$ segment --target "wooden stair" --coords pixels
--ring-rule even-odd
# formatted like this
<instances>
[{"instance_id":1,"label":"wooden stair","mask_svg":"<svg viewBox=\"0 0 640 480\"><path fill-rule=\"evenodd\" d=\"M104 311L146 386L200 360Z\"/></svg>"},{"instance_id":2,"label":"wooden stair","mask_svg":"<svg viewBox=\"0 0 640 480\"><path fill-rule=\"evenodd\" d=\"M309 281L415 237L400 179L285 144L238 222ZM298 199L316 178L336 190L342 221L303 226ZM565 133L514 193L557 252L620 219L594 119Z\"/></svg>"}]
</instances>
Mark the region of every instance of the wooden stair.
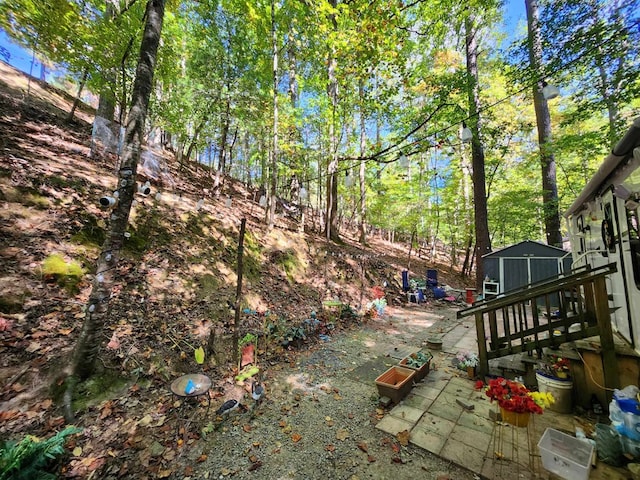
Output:
<instances>
[{"instance_id":1,"label":"wooden stair","mask_svg":"<svg viewBox=\"0 0 640 480\"><path fill-rule=\"evenodd\" d=\"M611 264L593 269L584 268L567 275L562 275L500 295L495 298L479 302L457 313L458 319L473 315L475 319L480 363L479 374L486 375L489 371L489 360L525 352L541 354L543 347L558 347L564 343L599 335L603 349L605 383L607 388L618 388L618 375L610 319L610 309L605 280L606 275L616 272L616 264Z\"/></svg>"}]
</instances>

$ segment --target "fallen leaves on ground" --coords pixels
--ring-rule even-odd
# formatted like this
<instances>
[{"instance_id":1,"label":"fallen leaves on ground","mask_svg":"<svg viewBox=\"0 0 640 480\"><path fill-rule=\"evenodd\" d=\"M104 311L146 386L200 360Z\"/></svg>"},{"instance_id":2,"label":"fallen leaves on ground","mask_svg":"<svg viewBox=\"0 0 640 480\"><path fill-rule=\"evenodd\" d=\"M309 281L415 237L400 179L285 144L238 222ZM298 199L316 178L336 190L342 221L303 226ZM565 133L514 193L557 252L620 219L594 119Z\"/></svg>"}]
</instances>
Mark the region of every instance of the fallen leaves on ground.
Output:
<instances>
[{"instance_id":1,"label":"fallen leaves on ground","mask_svg":"<svg viewBox=\"0 0 640 480\"><path fill-rule=\"evenodd\" d=\"M410 435L408 430L406 430L399 432L396 436L396 437L402 446L408 446L409 442L409 439Z\"/></svg>"}]
</instances>

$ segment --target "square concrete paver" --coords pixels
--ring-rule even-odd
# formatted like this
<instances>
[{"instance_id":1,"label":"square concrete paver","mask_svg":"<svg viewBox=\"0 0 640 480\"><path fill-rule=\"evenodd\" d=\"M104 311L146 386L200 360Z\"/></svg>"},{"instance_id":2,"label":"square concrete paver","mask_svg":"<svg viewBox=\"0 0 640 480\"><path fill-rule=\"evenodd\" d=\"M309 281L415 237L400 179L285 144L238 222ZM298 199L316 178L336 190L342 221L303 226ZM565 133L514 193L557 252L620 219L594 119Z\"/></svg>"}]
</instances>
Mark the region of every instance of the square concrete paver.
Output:
<instances>
[{"instance_id":1,"label":"square concrete paver","mask_svg":"<svg viewBox=\"0 0 640 480\"><path fill-rule=\"evenodd\" d=\"M410 346L394 346L387 350L385 354L387 356L397 360L401 360L414 353L420 350L420 347Z\"/></svg>"},{"instance_id":2,"label":"square concrete paver","mask_svg":"<svg viewBox=\"0 0 640 480\"><path fill-rule=\"evenodd\" d=\"M491 442L491 434L472 429L468 427L460 425L456 425L450 435L449 438L453 439L479 450L485 451Z\"/></svg>"},{"instance_id":3,"label":"square concrete paver","mask_svg":"<svg viewBox=\"0 0 640 480\"><path fill-rule=\"evenodd\" d=\"M431 400L435 400L442 390L428 385L420 385L412 388L412 393L416 394Z\"/></svg>"},{"instance_id":4,"label":"square concrete paver","mask_svg":"<svg viewBox=\"0 0 640 480\"><path fill-rule=\"evenodd\" d=\"M476 473L480 473L484 464L486 449L481 450L467 445L450 437L445 444L439 454L441 456L459 465L463 465L470 470Z\"/></svg>"},{"instance_id":5,"label":"square concrete paver","mask_svg":"<svg viewBox=\"0 0 640 480\"><path fill-rule=\"evenodd\" d=\"M414 427L414 423L406 420L389 415L386 415L376 426L376 428L381 430L392 435L396 435L400 432L405 430L410 431Z\"/></svg>"},{"instance_id":6,"label":"square concrete paver","mask_svg":"<svg viewBox=\"0 0 640 480\"><path fill-rule=\"evenodd\" d=\"M457 387L475 392L475 382L467 377L453 377L449 382L450 385L454 385Z\"/></svg>"},{"instance_id":7,"label":"square concrete paver","mask_svg":"<svg viewBox=\"0 0 640 480\"><path fill-rule=\"evenodd\" d=\"M496 403L491 403L488 398L477 394L473 394L469 399L469 403L474 406L473 413L486 418L491 418L489 413L493 411L496 412L500 410Z\"/></svg>"},{"instance_id":8,"label":"square concrete paver","mask_svg":"<svg viewBox=\"0 0 640 480\"><path fill-rule=\"evenodd\" d=\"M488 435L492 434L494 427L494 422L485 417L481 415L478 415L474 412L466 412L462 412L462 413L457 421L457 424L468 428L475 431L481 432Z\"/></svg>"},{"instance_id":9,"label":"square concrete paver","mask_svg":"<svg viewBox=\"0 0 640 480\"><path fill-rule=\"evenodd\" d=\"M458 420L463 409L456 401L458 397L451 395L441 393L434 401L427 411L431 414L454 422Z\"/></svg>"},{"instance_id":10,"label":"square concrete paver","mask_svg":"<svg viewBox=\"0 0 640 480\"><path fill-rule=\"evenodd\" d=\"M428 433L433 433L444 437L448 437L455 426L455 422L433 415L429 413L425 413L414 427L414 431L416 429L424 431Z\"/></svg>"},{"instance_id":11,"label":"square concrete paver","mask_svg":"<svg viewBox=\"0 0 640 480\"><path fill-rule=\"evenodd\" d=\"M425 379L425 383L429 384L430 383L447 382L452 379L452 374L440 369L438 370L432 370ZM444 386L442 384L442 389Z\"/></svg>"},{"instance_id":12,"label":"square concrete paver","mask_svg":"<svg viewBox=\"0 0 640 480\"><path fill-rule=\"evenodd\" d=\"M405 399L402 404L425 411L429 408L433 401L434 400L415 393L410 393Z\"/></svg>"},{"instance_id":13,"label":"square concrete paver","mask_svg":"<svg viewBox=\"0 0 640 480\"><path fill-rule=\"evenodd\" d=\"M417 408L412 407L405 404L395 406L390 412L390 415L400 419L405 420L413 424L417 423L424 413L424 410Z\"/></svg>"},{"instance_id":14,"label":"square concrete paver","mask_svg":"<svg viewBox=\"0 0 640 480\"><path fill-rule=\"evenodd\" d=\"M414 428L410 433L410 443L411 443L432 453L438 455L440 452L446 441L446 437L441 436L432 432L426 431L420 428Z\"/></svg>"},{"instance_id":15,"label":"square concrete paver","mask_svg":"<svg viewBox=\"0 0 640 480\"><path fill-rule=\"evenodd\" d=\"M454 382L454 379L452 379L443 390L442 392L446 394L452 395L461 399L464 400L468 399L473 396L476 392L472 389Z\"/></svg>"}]
</instances>

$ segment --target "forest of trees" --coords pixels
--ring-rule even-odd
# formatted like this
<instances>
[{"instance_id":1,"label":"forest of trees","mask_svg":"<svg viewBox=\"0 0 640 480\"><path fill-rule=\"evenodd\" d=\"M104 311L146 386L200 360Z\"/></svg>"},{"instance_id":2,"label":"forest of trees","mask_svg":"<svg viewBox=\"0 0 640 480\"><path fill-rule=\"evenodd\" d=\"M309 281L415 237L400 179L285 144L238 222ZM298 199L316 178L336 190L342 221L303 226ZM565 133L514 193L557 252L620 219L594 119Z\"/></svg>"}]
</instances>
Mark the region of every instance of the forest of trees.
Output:
<instances>
[{"instance_id":1,"label":"forest of trees","mask_svg":"<svg viewBox=\"0 0 640 480\"><path fill-rule=\"evenodd\" d=\"M181 162L194 162L267 190L267 223L273 223L276 196L290 197L290 178L295 174L305 194L289 200L309 203L324 212L326 238L339 242L342 219L358 225L363 244L370 226L383 228L403 238L429 242L439 239L450 248L453 258L466 257L465 269L470 270L472 252L479 256L495 248L528 238L562 246L561 213L577 195L624 128L640 110L639 0L514 0L527 15L527 24L505 26L506 5L495 0L407 0L403 1L363 0L167 0L144 133L157 129ZM132 107L134 81L148 0L6 0L0 4L0 25L13 39L42 58L64 68L79 88L99 95L98 117L118 133ZM548 100L542 91L547 82L560 88L561 96Z\"/></svg>"}]
</instances>

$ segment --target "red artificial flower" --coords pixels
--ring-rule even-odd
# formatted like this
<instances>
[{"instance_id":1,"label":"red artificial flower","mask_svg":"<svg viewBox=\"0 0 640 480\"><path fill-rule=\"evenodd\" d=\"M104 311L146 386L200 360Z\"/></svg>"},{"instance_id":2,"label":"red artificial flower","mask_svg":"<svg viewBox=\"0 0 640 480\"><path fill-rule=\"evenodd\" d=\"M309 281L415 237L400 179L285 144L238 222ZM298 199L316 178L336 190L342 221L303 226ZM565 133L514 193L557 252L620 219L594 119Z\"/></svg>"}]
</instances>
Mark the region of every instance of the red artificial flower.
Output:
<instances>
[{"instance_id":1,"label":"red artificial flower","mask_svg":"<svg viewBox=\"0 0 640 480\"><path fill-rule=\"evenodd\" d=\"M506 410L519 413L528 412L538 414L543 413L543 409L538 405L530 395L530 391L525 386L517 382L500 377L495 379L490 380L485 392L492 402L496 401L500 407ZM483 386L482 380L476 383L476 389L481 389Z\"/></svg>"}]
</instances>

